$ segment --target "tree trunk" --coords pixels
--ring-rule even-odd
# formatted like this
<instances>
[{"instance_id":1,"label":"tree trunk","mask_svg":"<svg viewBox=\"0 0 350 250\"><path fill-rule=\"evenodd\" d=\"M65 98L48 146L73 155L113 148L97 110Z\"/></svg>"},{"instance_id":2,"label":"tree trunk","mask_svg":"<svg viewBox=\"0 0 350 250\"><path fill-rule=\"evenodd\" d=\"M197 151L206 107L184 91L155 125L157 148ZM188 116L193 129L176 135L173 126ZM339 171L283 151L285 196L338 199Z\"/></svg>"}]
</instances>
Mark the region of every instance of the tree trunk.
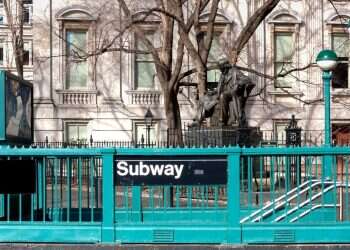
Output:
<instances>
[{"instance_id":1,"label":"tree trunk","mask_svg":"<svg viewBox=\"0 0 350 250\"><path fill-rule=\"evenodd\" d=\"M198 67L198 71L197 75L198 79L198 93L200 97L204 95L207 91L207 72L205 67L201 66L202 67Z\"/></svg>"},{"instance_id":2,"label":"tree trunk","mask_svg":"<svg viewBox=\"0 0 350 250\"><path fill-rule=\"evenodd\" d=\"M165 108L165 112L168 125L168 145L171 146L183 146L182 129L181 122L180 107L177 98L177 94L174 90L170 90L164 93Z\"/></svg>"},{"instance_id":3,"label":"tree trunk","mask_svg":"<svg viewBox=\"0 0 350 250\"><path fill-rule=\"evenodd\" d=\"M23 35L24 13L24 4L23 0L18 0L14 1L17 7L16 15L14 15L11 4L12 2L9 0L3 0L4 9L9 28L11 32L11 42L13 50L13 54L15 59L15 63L18 76L23 79L24 48Z\"/></svg>"},{"instance_id":4,"label":"tree trunk","mask_svg":"<svg viewBox=\"0 0 350 250\"><path fill-rule=\"evenodd\" d=\"M24 54L24 47L23 34L24 14L24 4L23 0L17 0L18 23L18 35L16 38L16 58L18 58L14 61L16 62L16 67L18 75L23 79L23 74Z\"/></svg>"}]
</instances>

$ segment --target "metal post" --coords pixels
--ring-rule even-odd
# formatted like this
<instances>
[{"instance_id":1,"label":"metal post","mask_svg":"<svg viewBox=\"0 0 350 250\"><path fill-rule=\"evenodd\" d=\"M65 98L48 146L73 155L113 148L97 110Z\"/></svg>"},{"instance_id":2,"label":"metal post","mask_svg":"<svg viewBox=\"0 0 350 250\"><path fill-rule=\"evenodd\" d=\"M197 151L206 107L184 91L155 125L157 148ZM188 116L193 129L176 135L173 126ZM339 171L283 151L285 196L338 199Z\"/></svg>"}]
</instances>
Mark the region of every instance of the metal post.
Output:
<instances>
[{"instance_id":1,"label":"metal post","mask_svg":"<svg viewBox=\"0 0 350 250\"><path fill-rule=\"evenodd\" d=\"M150 125L147 125L146 131L147 129L147 136L146 134L147 138L147 145L149 148L151 144L150 141L150 128L151 130Z\"/></svg>"},{"instance_id":2,"label":"metal post","mask_svg":"<svg viewBox=\"0 0 350 250\"><path fill-rule=\"evenodd\" d=\"M240 152L236 152L228 155L228 180L227 187L228 205L227 207L228 211L228 226L227 243L241 243L240 221L239 223L240 217L240 180L239 182L240 174Z\"/></svg>"},{"instance_id":3,"label":"metal post","mask_svg":"<svg viewBox=\"0 0 350 250\"><path fill-rule=\"evenodd\" d=\"M325 117L324 115L325 121L325 141L324 139L325 146L331 146L331 137L330 118L330 83L332 76L331 71L323 71L323 75L322 76L324 84L324 93L325 113Z\"/></svg>"},{"instance_id":4,"label":"metal post","mask_svg":"<svg viewBox=\"0 0 350 250\"><path fill-rule=\"evenodd\" d=\"M114 243L115 238L114 231L114 215L115 211L114 210L115 206L114 193L114 183L113 179L114 175L113 171L114 157L114 150L104 149L102 153L102 214L102 243Z\"/></svg>"},{"instance_id":5,"label":"metal post","mask_svg":"<svg viewBox=\"0 0 350 250\"><path fill-rule=\"evenodd\" d=\"M331 71L323 71L323 75L322 75L324 86L324 120L325 132L324 142L324 146L327 147L332 147L331 142L331 128L330 123L331 125L330 112L331 112L330 107L331 103L330 90L330 84L332 76L332 75ZM333 160L332 155L328 154L324 156L323 171L324 171L323 178L322 182L323 181L332 179L332 164L333 166L332 158ZM334 199L333 193L328 193L324 195L324 202L327 204L335 204L336 201ZM334 218L336 215L336 207L333 207L335 208L331 210L331 213L330 218Z\"/></svg>"},{"instance_id":6,"label":"metal post","mask_svg":"<svg viewBox=\"0 0 350 250\"><path fill-rule=\"evenodd\" d=\"M331 77L332 75L330 71L323 71L323 75L324 89L324 96L325 110L324 119L325 130L324 145L327 147L331 147L331 133L330 122L331 124L330 117L330 85ZM325 156L324 169L324 177L327 179L331 179L332 175L332 168L331 170L332 164L332 157L331 155L327 155Z\"/></svg>"},{"instance_id":7,"label":"metal post","mask_svg":"<svg viewBox=\"0 0 350 250\"><path fill-rule=\"evenodd\" d=\"M132 221L136 222L140 222L142 218L142 193L141 186L133 186L132 189Z\"/></svg>"}]
</instances>

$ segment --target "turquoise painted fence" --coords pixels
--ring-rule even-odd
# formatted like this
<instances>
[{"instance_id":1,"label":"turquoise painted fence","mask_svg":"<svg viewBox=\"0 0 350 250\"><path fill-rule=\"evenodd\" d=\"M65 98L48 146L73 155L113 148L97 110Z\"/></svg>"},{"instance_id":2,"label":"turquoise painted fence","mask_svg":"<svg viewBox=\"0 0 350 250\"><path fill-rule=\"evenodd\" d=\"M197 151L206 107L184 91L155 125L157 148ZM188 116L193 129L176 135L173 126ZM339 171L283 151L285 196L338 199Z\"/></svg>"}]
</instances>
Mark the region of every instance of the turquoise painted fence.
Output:
<instances>
[{"instance_id":1,"label":"turquoise painted fence","mask_svg":"<svg viewBox=\"0 0 350 250\"><path fill-rule=\"evenodd\" d=\"M120 243L218 243L231 244L254 243L309 243L350 242L350 214L349 175L350 147L246 148L231 147L223 148L175 148L153 149L117 148L103 149L95 148L83 149L74 148L60 149L8 148L3 146L0 150L1 160L22 159L31 159L35 161L36 169L36 192L31 194L0 194L0 242ZM117 186L114 182L115 161L122 156L141 156L221 156L227 159L228 167L227 185L199 185Z\"/></svg>"}]
</instances>

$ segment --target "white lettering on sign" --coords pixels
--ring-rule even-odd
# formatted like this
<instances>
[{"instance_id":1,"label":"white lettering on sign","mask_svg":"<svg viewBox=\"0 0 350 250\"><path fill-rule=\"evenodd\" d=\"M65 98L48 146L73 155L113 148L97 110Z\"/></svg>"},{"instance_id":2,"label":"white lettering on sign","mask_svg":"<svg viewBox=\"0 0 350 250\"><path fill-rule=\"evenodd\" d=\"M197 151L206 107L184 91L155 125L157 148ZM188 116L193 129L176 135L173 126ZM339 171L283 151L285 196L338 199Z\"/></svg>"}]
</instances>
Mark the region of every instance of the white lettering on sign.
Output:
<instances>
[{"instance_id":1,"label":"white lettering on sign","mask_svg":"<svg viewBox=\"0 0 350 250\"><path fill-rule=\"evenodd\" d=\"M179 179L181 177L184 166L183 164L177 165L179 164L144 164L143 161L140 161L139 164L133 165L125 161L120 161L117 165L117 174L120 176L125 176L129 175L132 176L146 176L150 175L155 176L174 176L175 179Z\"/></svg>"}]
</instances>

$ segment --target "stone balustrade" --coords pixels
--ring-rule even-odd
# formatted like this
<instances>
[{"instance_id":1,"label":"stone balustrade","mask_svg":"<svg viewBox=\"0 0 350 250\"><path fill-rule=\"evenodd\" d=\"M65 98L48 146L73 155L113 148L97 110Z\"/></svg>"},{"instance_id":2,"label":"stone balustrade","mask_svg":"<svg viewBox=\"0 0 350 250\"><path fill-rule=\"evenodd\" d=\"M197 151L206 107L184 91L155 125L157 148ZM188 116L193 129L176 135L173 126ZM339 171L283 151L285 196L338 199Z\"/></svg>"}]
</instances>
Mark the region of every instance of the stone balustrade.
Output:
<instances>
[{"instance_id":1,"label":"stone balustrade","mask_svg":"<svg viewBox=\"0 0 350 250\"><path fill-rule=\"evenodd\" d=\"M161 91L153 90L129 90L131 91L127 91L127 93L129 96L129 104L142 105L157 105L161 104Z\"/></svg>"},{"instance_id":2,"label":"stone balustrade","mask_svg":"<svg viewBox=\"0 0 350 250\"><path fill-rule=\"evenodd\" d=\"M95 90L57 90L57 92L59 96L59 105L96 105L97 91Z\"/></svg>"}]
</instances>

